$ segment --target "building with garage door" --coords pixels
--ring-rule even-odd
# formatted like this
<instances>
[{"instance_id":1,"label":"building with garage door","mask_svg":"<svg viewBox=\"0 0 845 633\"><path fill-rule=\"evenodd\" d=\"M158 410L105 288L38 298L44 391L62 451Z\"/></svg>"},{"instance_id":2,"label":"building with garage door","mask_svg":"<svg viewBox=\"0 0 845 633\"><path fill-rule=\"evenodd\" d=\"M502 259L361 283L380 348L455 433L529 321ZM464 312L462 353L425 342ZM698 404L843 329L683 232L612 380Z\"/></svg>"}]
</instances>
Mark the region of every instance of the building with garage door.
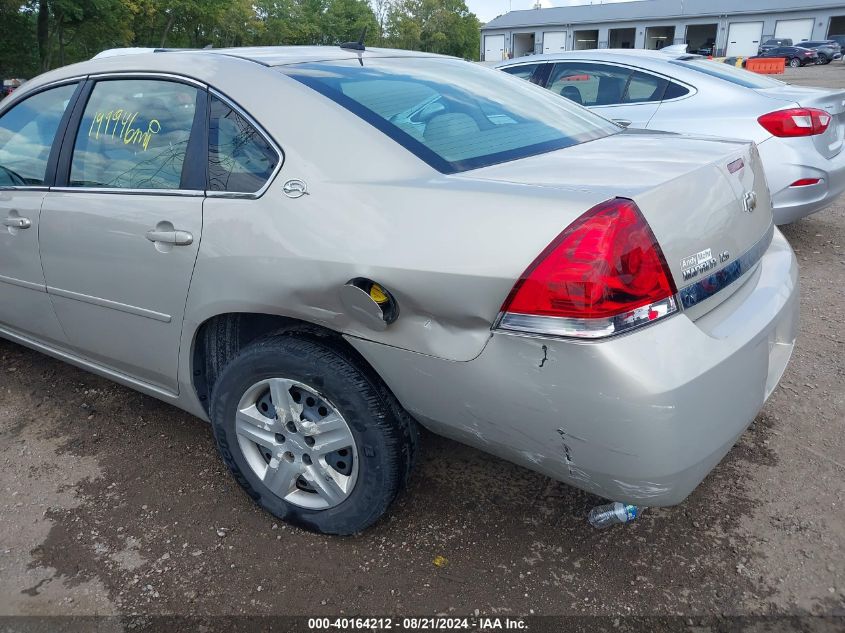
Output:
<instances>
[{"instance_id":1,"label":"building with garage door","mask_svg":"<svg viewBox=\"0 0 845 633\"><path fill-rule=\"evenodd\" d=\"M805 40L824 39L833 35L845 35L845 0L637 0L637 1L512 11L494 19L481 28L481 60L494 61L538 53L600 48L635 48L658 49L674 44L688 44L690 52L713 49L713 54L724 56L748 56L757 54L759 45L770 38L790 38L797 44Z\"/></svg>"}]
</instances>

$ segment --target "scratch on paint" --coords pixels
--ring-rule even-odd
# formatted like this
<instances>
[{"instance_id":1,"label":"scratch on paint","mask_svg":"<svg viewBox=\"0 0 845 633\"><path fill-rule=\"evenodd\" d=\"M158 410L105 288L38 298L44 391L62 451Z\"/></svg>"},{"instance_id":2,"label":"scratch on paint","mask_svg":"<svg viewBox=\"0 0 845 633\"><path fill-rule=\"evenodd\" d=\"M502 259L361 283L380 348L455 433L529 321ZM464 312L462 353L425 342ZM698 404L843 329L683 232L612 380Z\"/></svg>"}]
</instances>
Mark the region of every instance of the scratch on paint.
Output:
<instances>
[{"instance_id":1,"label":"scratch on paint","mask_svg":"<svg viewBox=\"0 0 845 633\"><path fill-rule=\"evenodd\" d=\"M563 440L563 445L565 457L566 462L569 468L569 474L573 476L573 471L572 467L574 463L571 456L571 449L566 440L566 434L563 429L558 429L557 431Z\"/></svg>"},{"instance_id":2,"label":"scratch on paint","mask_svg":"<svg viewBox=\"0 0 845 633\"><path fill-rule=\"evenodd\" d=\"M544 355L539 365L540 368L542 368L548 359L547 352L548 349L546 345L542 345L542 348Z\"/></svg>"}]
</instances>

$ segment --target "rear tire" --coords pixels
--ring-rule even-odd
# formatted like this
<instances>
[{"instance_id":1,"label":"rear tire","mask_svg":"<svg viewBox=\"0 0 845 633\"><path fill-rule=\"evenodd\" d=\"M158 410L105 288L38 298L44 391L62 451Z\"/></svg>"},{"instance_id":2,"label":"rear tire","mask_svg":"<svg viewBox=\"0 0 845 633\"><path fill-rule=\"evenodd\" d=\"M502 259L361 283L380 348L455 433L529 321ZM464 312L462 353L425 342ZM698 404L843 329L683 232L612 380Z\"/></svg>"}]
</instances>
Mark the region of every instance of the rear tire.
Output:
<instances>
[{"instance_id":1,"label":"rear tire","mask_svg":"<svg viewBox=\"0 0 845 633\"><path fill-rule=\"evenodd\" d=\"M210 414L220 455L240 485L257 504L280 519L310 531L340 535L356 534L378 521L407 483L415 456L418 438L415 423L373 372L344 348L324 339L278 333L251 344L226 365L212 392Z\"/></svg>"},{"instance_id":2,"label":"rear tire","mask_svg":"<svg viewBox=\"0 0 845 633\"><path fill-rule=\"evenodd\" d=\"M801 66L801 62L799 59L795 58L791 58L788 63L789 63L789 66L793 68L797 68Z\"/></svg>"}]
</instances>

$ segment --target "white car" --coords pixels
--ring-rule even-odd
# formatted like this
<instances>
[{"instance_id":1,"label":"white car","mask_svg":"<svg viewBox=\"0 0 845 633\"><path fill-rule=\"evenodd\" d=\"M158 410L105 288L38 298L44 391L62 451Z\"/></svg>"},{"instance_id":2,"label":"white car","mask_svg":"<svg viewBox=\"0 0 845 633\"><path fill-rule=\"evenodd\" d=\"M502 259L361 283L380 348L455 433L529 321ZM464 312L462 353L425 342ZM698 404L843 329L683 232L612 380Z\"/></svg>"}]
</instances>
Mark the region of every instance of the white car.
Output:
<instances>
[{"instance_id":1,"label":"white car","mask_svg":"<svg viewBox=\"0 0 845 633\"><path fill-rule=\"evenodd\" d=\"M773 200L776 224L786 224L826 208L845 190L845 156L843 138L845 116L845 91L793 86L775 79L681 52L605 49L523 57L497 64L497 68L542 86L625 126L699 135L704 134L751 140L757 143Z\"/></svg>"}]
</instances>

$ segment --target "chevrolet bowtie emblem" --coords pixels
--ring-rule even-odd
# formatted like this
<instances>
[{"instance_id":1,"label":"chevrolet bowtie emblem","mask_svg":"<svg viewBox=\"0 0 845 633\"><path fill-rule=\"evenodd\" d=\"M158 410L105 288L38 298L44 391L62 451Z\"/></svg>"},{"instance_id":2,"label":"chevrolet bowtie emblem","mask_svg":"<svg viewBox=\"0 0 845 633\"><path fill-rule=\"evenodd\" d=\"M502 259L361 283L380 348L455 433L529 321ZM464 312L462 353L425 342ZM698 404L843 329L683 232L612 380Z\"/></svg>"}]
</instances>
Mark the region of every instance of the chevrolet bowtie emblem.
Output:
<instances>
[{"instance_id":1,"label":"chevrolet bowtie emblem","mask_svg":"<svg viewBox=\"0 0 845 633\"><path fill-rule=\"evenodd\" d=\"M749 213L753 212L757 205L757 197L754 191L744 193L742 202L744 211Z\"/></svg>"}]
</instances>

